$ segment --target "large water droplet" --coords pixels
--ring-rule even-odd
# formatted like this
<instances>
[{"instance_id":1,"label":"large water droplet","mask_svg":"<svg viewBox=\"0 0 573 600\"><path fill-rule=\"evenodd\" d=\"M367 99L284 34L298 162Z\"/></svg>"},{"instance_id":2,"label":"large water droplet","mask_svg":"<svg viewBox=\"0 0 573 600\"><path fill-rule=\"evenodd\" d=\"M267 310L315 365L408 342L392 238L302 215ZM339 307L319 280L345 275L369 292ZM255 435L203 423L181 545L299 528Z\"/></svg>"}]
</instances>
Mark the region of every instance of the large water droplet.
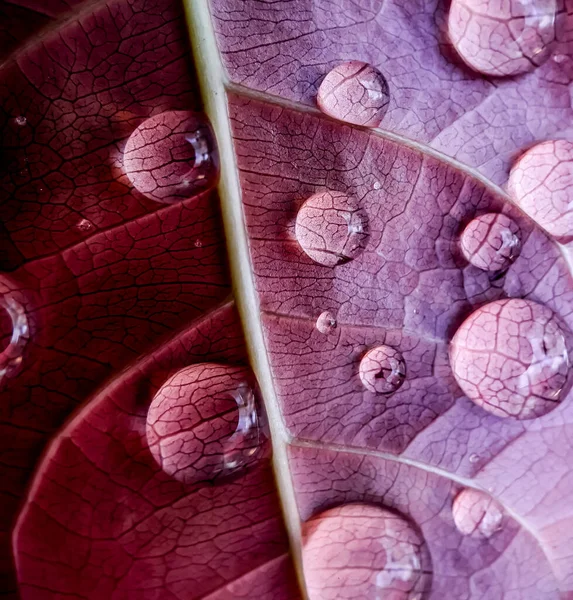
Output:
<instances>
[{"instance_id":1,"label":"large water droplet","mask_svg":"<svg viewBox=\"0 0 573 600\"><path fill-rule=\"evenodd\" d=\"M360 378L364 386L368 391L381 394L389 394L396 391L400 387L404 381L406 376L406 365L402 355L399 351L389 346L381 345L370 350L365 354L361 361L359 370Z\"/></svg>"},{"instance_id":2,"label":"large water droplet","mask_svg":"<svg viewBox=\"0 0 573 600\"><path fill-rule=\"evenodd\" d=\"M328 191L315 194L306 200L299 210L296 219L295 232L298 242L307 255L319 264L331 267L345 263L353 259L360 254L363 250L368 238L368 221L366 215L355 199L337 191Z\"/></svg>"},{"instance_id":3,"label":"large water droplet","mask_svg":"<svg viewBox=\"0 0 573 600\"><path fill-rule=\"evenodd\" d=\"M260 410L247 368L204 363L182 369L167 381L156 394L148 410L146 434L151 453L164 472L185 484L220 481L246 469L261 457L266 436L263 431Z\"/></svg>"},{"instance_id":4,"label":"large water droplet","mask_svg":"<svg viewBox=\"0 0 573 600\"><path fill-rule=\"evenodd\" d=\"M460 327L453 338L450 349L450 358L452 369L458 383L466 395L478 405L494 415L522 419L528 419L542 416L557 406L563 396L567 386L569 363L567 344L564 333L555 314L547 307L525 299L505 299L486 304L473 313Z\"/></svg>"},{"instance_id":5,"label":"large water droplet","mask_svg":"<svg viewBox=\"0 0 573 600\"><path fill-rule=\"evenodd\" d=\"M519 227L512 219L505 215L496 213L487 213L472 220L463 231L460 241L463 254L470 263L480 269L487 271L495 271L506 269L519 255L521 244Z\"/></svg>"},{"instance_id":6,"label":"large water droplet","mask_svg":"<svg viewBox=\"0 0 573 600\"><path fill-rule=\"evenodd\" d=\"M317 100L318 106L323 112L336 119L361 126L377 127L383 119L389 103L389 89L385 78L378 70L369 64L358 61L349 61L341 64L332 69L326 76L318 89Z\"/></svg>"},{"instance_id":7,"label":"large water droplet","mask_svg":"<svg viewBox=\"0 0 573 600\"><path fill-rule=\"evenodd\" d=\"M452 508L452 515L457 529L464 535L470 535L488 538L492 537L496 533L502 530L503 526L504 513L502 506L490 496L484 492L469 488L466 488L459 493L455 499Z\"/></svg>"},{"instance_id":8,"label":"large water droplet","mask_svg":"<svg viewBox=\"0 0 573 600\"><path fill-rule=\"evenodd\" d=\"M303 525L303 567L310 600L332 600L339 598L409 600L420 600L428 592L431 582L431 561L422 536L410 522L400 515L384 508L362 504L349 504L325 511L313 517Z\"/></svg>"},{"instance_id":9,"label":"large water droplet","mask_svg":"<svg viewBox=\"0 0 573 600\"><path fill-rule=\"evenodd\" d=\"M332 312L328 311L325 311L319 315L316 323L316 327L318 331L324 334L329 334L337 328L337 322L336 318Z\"/></svg>"},{"instance_id":10,"label":"large water droplet","mask_svg":"<svg viewBox=\"0 0 573 600\"><path fill-rule=\"evenodd\" d=\"M30 336L30 331L28 317L22 303L18 300L17 295L9 289L4 284L0 284L0 338L2 345L2 350L0 353L0 381L5 377L14 375L22 363L24 350Z\"/></svg>"},{"instance_id":11,"label":"large water droplet","mask_svg":"<svg viewBox=\"0 0 573 600\"><path fill-rule=\"evenodd\" d=\"M149 118L136 128L127 141L124 154L124 168L131 182L138 191L155 201L166 203L171 203L183 200L214 186L218 175L218 162L214 137L206 117L200 114L187 111L169 111Z\"/></svg>"},{"instance_id":12,"label":"large water droplet","mask_svg":"<svg viewBox=\"0 0 573 600\"><path fill-rule=\"evenodd\" d=\"M534 146L522 155L511 170L508 186L508 190L521 209L553 236L567 240L573 239L573 143L565 140L550 140Z\"/></svg>"},{"instance_id":13,"label":"large water droplet","mask_svg":"<svg viewBox=\"0 0 573 600\"><path fill-rule=\"evenodd\" d=\"M461 57L471 68L486 75L501 76L511 76L526 72L542 64L550 56L556 33L556 17L557 11L556 0L509 0L502 2L491 2L487 0L452 0L448 23L449 35L454 46Z\"/></svg>"}]
</instances>

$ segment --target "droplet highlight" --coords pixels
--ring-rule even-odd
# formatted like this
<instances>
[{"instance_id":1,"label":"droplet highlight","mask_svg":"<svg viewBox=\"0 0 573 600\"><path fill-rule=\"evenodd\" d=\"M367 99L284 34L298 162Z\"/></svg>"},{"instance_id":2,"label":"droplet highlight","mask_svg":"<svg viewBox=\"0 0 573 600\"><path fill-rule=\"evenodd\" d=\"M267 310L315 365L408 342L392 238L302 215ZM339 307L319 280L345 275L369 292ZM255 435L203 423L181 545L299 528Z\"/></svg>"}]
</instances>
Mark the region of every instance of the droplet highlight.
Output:
<instances>
[{"instance_id":1,"label":"droplet highlight","mask_svg":"<svg viewBox=\"0 0 573 600\"><path fill-rule=\"evenodd\" d=\"M504 513L503 509L499 503L486 493L475 489L466 488L457 495L453 503L452 510L452 514L455 525L459 532L465 536L471 536L484 538L488 539L503 529Z\"/></svg>"},{"instance_id":2,"label":"droplet highlight","mask_svg":"<svg viewBox=\"0 0 573 600\"><path fill-rule=\"evenodd\" d=\"M362 383L367 390L373 393L382 394L391 394L400 388L406 377L406 365L402 354L397 350L389 346L382 345L368 351L363 357L360 363L359 373Z\"/></svg>"},{"instance_id":3,"label":"droplet highlight","mask_svg":"<svg viewBox=\"0 0 573 600\"><path fill-rule=\"evenodd\" d=\"M461 235L460 243L463 254L470 264L484 271L496 271L508 268L518 256L521 248L521 234L518 226L511 218L503 214L493 213L488 213L477 217L468 224Z\"/></svg>"},{"instance_id":4,"label":"droplet highlight","mask_svg":"<svg viewBox=\"0 0 573 600\"><path fill-rule=\"evenodd\" d=\"M319 332L326 335L336 330L337 326L337 320L333 313L329 311L325 311L320 314L316 322L316 327Z\"/></svg>"},{"instance_id":5,"label":"droplet highlight","mask_svg":"<svg viewBox=\"0 0 573 600\"><path fill-rule=\"evenodd\" d=\"M380 71L371 65L355 60L342 63L331 70L326 76L319 87L317 95L317 103L322 112L336 119L357 125L372 127L378 127L383 119L387 110L390 96L388 83Z\"/></svg>"},{"instance_id":6,"label":"droplet highlight","mask_svg":"<svg viewBox=\"0 0 573 600\"><path fill-rule=\"evenodd\" d=\"M123 159L125 170L131 182L136 189L150 199L168 204L184 200L211 188L216 184L218 173L218 162L215 139L207 119L203 115L188 111L169 111L149 118L136 128L127 141Z\"/></svg>"},{"instance_id":7,"label":"droplet highlight","mask_svg":"<svg viewBox=\"0 0 573 600\"><path fill-rule=\"evenodd\" d=\"M368 239L368 218L355 199L341 192L333 191L327 191L315 194L306 200L299 210L296 218L295 229L296 238L301 247L310 258L321 265L332 267L346 263L354 259L363 251Z\"/></svg>"},{"instance_id":8,"label":"droplet highlight","mask_svg":"<svg viewBox=\"0 0 573 600\"><path fill-rule=\"evenodd\" d=\"M522 299L504 299L487 304L477 310L464 321L452 339L450 350L450 360L453 372L459 385L468 398L487 411L499 417L510 417L518 419L530 419L542 416L556 407L564 395L568 381L569 359L565 332L554 313L547 307L531 301Z\"/></svg>"},{"instance_id":9,"label":"droplet highlight","mask_svg":"<svg viewBox=\"0 0 573 600\"><path fill-rule=\"evenodd\" d=\"M573 143L565 140L550 140L534 146L522 155L511 170L508 185L508 191L518 206L550 234L565 241L573 240Z\"/></svg>"},{"instance_id":10,"label":"droplet highlight","mask_svg":"<svg viewBox=\"0 0 573 600\"><path fill-rule=\"evenodd\" d=\"M153 399L148 410L146 432L149 447L153 456L164 472L185 484L204 482L216 483L245 470L252 465L262 456L264 444L266 440L260 410L253 386L249 383L250 375L246 368L204 363L180 370L163 385Z\"/></svg>"},{"instance_id":11,"label":"droplet highlight","mask_svg":"<svg viewBox=\"0 0 573 600\"><path fill-rule=\"evenodd\" d=\"M450 38L459 55L467 65L479 73L492 76L512 76L527 72L542 64L549 58L556 36L556 21L557 9L556 0L508 0L504 2L490 2L483 0L452 0L448 21L448 30Z\"/></svg>"},{"instance_id":12,"label":"droplet highlight","mask_svg":"<svg viewBox=\"0 0 573 600\"><path fill-rule=\"evenodd\" d=\"M362 504L348 504L322 512L303 523L303 546L302 551L303 567L307 589L310 600L335 600L339 598L409 600L421 600L430 588L432 576L431 561L424 540L413 524L401 515L381 507Z\"/></svg>"}]
</instances>

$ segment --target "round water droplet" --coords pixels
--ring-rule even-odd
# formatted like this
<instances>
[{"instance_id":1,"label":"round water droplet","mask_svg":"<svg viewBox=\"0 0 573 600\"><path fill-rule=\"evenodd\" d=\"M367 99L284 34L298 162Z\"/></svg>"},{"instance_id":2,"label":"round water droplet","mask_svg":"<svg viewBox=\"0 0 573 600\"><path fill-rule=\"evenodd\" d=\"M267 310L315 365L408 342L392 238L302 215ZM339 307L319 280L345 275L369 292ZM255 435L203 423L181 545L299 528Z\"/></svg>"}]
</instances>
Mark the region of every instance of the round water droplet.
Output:
<instances>
[{"instance_id":1,"label":"round water droplet","mask_svg":"<svg viewBox=\"0 0 573 600\"><path fill-rule=\"evenodd\" d=\"M368 221L366 216L355 199L337 191L328 191L315 194L306 200L299 210L296 219L295 232L298 242L307 255L316 262L325 266L333 267L350 261L362 252L368 239Z\"/></svg>"},{"instance_id":2,"label":"round water droplet","mask_svg":"<svg viewBox=\"0 0 573 600\"><path fill-rule=\"evenodd\" d=\"M24 126L27 124L27 120L25 116L19 115L20 116L16 116L14 120L15 124L19 126Z\"/></svg>"},{"instance_id":3,"label":"round water droplet","mask_svg":"<svg viewBox=\"0 0 573 600\"><path fill-rule=\"evenodd\" d=\"M375 183L374 181L373 187L376 191L377 190L381 189L381 183L378 181L376 181Z\"/></svg>"},{"instance_id":4,"label":"round water droplet","mask_svg":"<svg viewBox=\"0 0 573 600\"><path fill-rule=\"evenodd\" d=\"M466 488L459 493L453 502L452 515L457 529L464 535L468 535L489 538L499 531L503 528L504 513L501 505L487 494L481 491L469 488Z\"/></svg>"},{"instance_id":5,"label":"round water droplet","mask_svg":"<svg viewBox=\"0 0 573 600\"><path fill-rule=\"evenodd\" d=\"M460 387L472 401L494 415L522 419L529 419L542 416L557 406L567 385L569 362L567 345L564 333L555 315L548 307L523 299L504 299L484 305L464 321L453 338L450 349L450 359L453 372Z\"/></svg>"},{"instance_id":6,"label":"round water droplet","mask_svg":"<svg viewBox=\"0 0 573 600\"><path fill-rule=\"evenodd\" d=\"M469 462L473 464L479 462L480 456L476 454L471 454L469 458Z\"/></svg>"},{"instance_id":7,"label":"round water droplet","mask_svg":"<svg viewBox=\"0 0 573 600\"><path fill-rule=\"evenodd\" d=\"M383 508L362 504L349 504L322 512L304 523L302 556L305 579L310 600L334 600L339 598L366 599L419 600L427 593L431 584L432 572L430 557L422 536L410 522L399 514Z\"/></svg>"},{"instance_id":8,"label":"round water droplet","mask_svg":"<svg viewBox=\"0 0 573 600\"><path fill-rule=\"evenodd\" d=\"M316 323L316 327L318 331L324 334L327 334L333 331L337 328L337 321L335 316L329 311L323 311L318 318Z\"/></svg>"},{"instance_id":9,"label":"round water droplet","mask_svg":"<svg viewBox=\"0 0 573 600\"><path fill-rule=\"evenodd\" d=\"M197 248L201 248L203 245L202 241L200 239L196 239L194 243L194 246Z\"/></svg>"},{"instance_id":10,"label":"round water droplet","mask_svg":"<svg viewBox=\"0 0 573 600\"><path fill-rule=\"evenodd\" d=\"M262 428L260 411L253 388L248 382L250 374L246 368L206 363L187 367L179 371L162 386L155 396L148 410L146 434L151 453L164 472L186 484L222 480L238 472L242 472L261 457L265 438Z\"/></svg>"},{"instance_id":11,"label":"round water droplet","mask_svg":"<svg viewBox=\"0 0 573 600\"><path fill-rule=\"evenodd\" d=\"M22 363L24 350L30 335L29 322L24 306L18 298L18 293L11 290L9 285L2 282L0 286L0 344L1 349L0 356L0 381L5 377L14 375Z\"/></svg>"},{"instance_id":12,"label":"round water droplet","mask_svg":"<svg viewBox=\"0 0 573 600\"><path fill-rule=\"evenodd\" d=\"M556 35L556 17L557 11L556 0L509 0L502 2L492 2L488 0L452 0L449 14L448 27L450 39L462 59L473 69L485 75L500 76L511 76L526 72L545 62L550 55Z\"/></svg>"},{"instance_id":13,"label":"round water droplet","mask_svg":"<svg viewBox=\"0 0 573 600\"><path fill-rule=\"evenodd\" d=\"M127 141L124 153L124 168L131 182L138 191L155 201L166 203L172 203L186 199L215 186L218 172L215 140L207 119L203 115L187 111L169 111L149 118L136 128Z\"/></svg>"},{"instance_id":14,"label":"round water droplet","mask_svg":"<svg viewBox=\"0 0 573 600\"><path fill-rule=\"evenodd\" d=\"M77 227L80 231L87 232L91 231L94 229L94 225L87 219L82 219L77 223Z\"/></svg>"},{"instance_id":15,"label":"round water droplet","mask_svg":"<svg viewBox=\"0 0 573 600\"><path fill-rule=\"evenodd\" d=\"M550 234L560 238L573 239L573 143L563 140L550 140L535 146L522 155L511 170L508 189L518 206Z\"/></svg>"},{"instance_id":16,"label":"round water droplet","mask_svg":"<svg viewBox=\"0 0 573 600\"><path fill-rule=\"evenodd\" d=\"M317 104L322 111L332 117L350 123L370 127L377 127L383 119L389 103L389 89L385 78L378 70L369 64L358 61L349 61L341 64L332 69L326 76L319 87L317 95Z\"/></svg>"},{"instance_id":17,"label":"round water droplet","mask_svg":"<svg viewBox=\"0 0 573 600\"><path fill-rule=\"evenodd\" d=\"M406 365L402 355L399 351L389 346L382 345L368 351L361 360L360 365L359 372L362 383L367 390L374 393L385 394L389 394L395 392L404 382L406 375Z\"/></svg>"},{"instance_id":18,"label":"round water droplet","mask_svg":"<svg viewBox=\"0 0 573 600\"><path fill-rule=\"evenodd\" d=\"M485 271L496 271L505 269L518 257L521 247L521 238L519 228L515 222L506 215L495 213L487 213L472 220L463 231L460 241L463 254L470 263L476 267Z\"/></svg>"}]
</instances>

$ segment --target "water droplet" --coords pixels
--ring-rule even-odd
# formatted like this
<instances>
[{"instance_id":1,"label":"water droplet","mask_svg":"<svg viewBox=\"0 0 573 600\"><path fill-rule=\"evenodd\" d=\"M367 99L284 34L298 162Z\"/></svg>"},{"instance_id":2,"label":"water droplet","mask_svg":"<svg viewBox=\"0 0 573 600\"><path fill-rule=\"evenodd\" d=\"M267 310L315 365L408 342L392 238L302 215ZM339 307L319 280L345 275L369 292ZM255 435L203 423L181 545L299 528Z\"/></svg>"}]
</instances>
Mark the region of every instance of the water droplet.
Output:
<instances>
[{"instance_id":1,"label":"water droplet","mask_svg":"<svg viewBox=\"0 0 573 600\"><path fill-rule=\"evenodd\" d=\"M487 213L472 220L463 231L460 241L462 251L467 260L476 267L485 271L498 271L506 268L518 257L521 247L521 237L519 228L513 220L504 214L492 213Z\"/></svg>"},{"instance_id":2,"label":"water droplet","mask_svg":"<svg viewBox=\"0 0 573 600\"><path fill-rule=\"evenodd\" d=\"M138 191L155 201L166 203L172 203L189 198L214 186L218 175L218 162L215 139L206 117L200 114L187 111L169 111L149 118L133 131L126 144L123 161L126 172L131 182Z\"/></svg>"},{"instance_id":3,"label":"water droplet","mask_svg":"<svg viewBox=\"0 0 573 600\"><path fill-rule=\"evenodd\" d=\"M327 334L333 331L337 328L337 321L335 316L329 311L325 311L321 313L316 322L316 327L319 332L323 334Z\"/></svg>"},{"instance_id":4,"label":"water droplet","mask_svg":"<svg viewBox=\"0 0 573 600\"><path fill-rule=\"evenodd\" d=\"M88 232L93 230L94 229L94 225L87 219L82 219L77 223L77 227L80 231L84 232Z\"/></svg>"},{"instance_id":5,"label":"water droplet","mask_svg":"<svg viewBox=\"0 0 573 600\"><path fill-rule=\"evenodd\" d=\"M201 248L203 245L202 241L200 239L196 239L194 243L194 246L197 248Z\"/></svg>"},{"instance_id":6,"label":"water droplet","mask_svg":"<svg viewBox=\"0 0 573 600\"><path fill-rule=\"evenodd\" d=\"M508 186L508 190L519 207L550 234L566 241L573 238L573 143L565 140L550 140L534 146L522 155L511 170Z\"/></svg>"},{"instance_id":7,"label":"water droplet","mask_svg":"<svg viewBox=\"0 0 573 600\"><path fill-rule=\"evenodd\" d=\"M389 346L382 345L368 351L361 360L359 370L360 378L365 388L370 392L382 394L389 394L395 392L404 382L406 375L406 365L402 355L399 351Z\"/></svg>"},{"instance_id":8,"label":"water droplet","mask_svg":"<svg viewBox=\"0 0 573 600\"><path fill-rule=\"evenodd\" d=\"M463 60L473 69L486 75L499 76L512 76L529 71L545 62L550 55L556 36L556 17L557 11L556 0L513 0L501 3L485 2L481 0L453 0L450 8L448 24L449 35L455 48Z\"/></svg>"},{"instance_id":9,"label":"water droplet","mask_svg":"<svg viewBox=\"0 0 573 600\"><path fill-rule=\"evenodd\" d=\"M503 508L491 497L486 493L470 488L466 488L460 492L454 501L452 509L452 515L457 529L464 535L471 535L485 538L489 538L502 529L504 516Z\"/></svg>"},{"instance_id":10,"label":"water droplet","mask_svg":"<svg viewBox=\"0 0 573 600\"><path fill-rule=\"evenodd\" d=\"M332 577L335 572L336 597L377 599L388 598L395 600L418 600L427 593L431 585L432 573L431 560L422 536L410 522L399 514L383 508L362 504L347 504L320 513L304 523L302 556L305 579L310 600L328 600L332 598ZM365 556L368 562L365 569Z\"/></svg>"},{"instance_id":11,"label":"water droplet","mask_svg":"<svg viewBox=\"0 0 573 600\"><path fill-rule=\"evenodd\" d=\"M473 464L477 463L480 459L479 455L474 453L475 454L471 454L469 458L469 462Z\"/></svg>"},{"instance_id":12,"label":"water droplet","mask_svg":"<svg viewBox=\"0 0 573 600\"><path fill-rule=\"evenodd\" d=\"M20 116L16 116L14 119L15 124L19 126L24 126L27 124L27 120L25 116L19 115Z\"/></svg>"},{"instance_id":13,"label":"water droplet","mask_svg":"<svg viewBox=\"0 0 573 600\"><path fill-rule=\"evenodd\" d=\"M222 481L235 474L243 472L261 457L265 440L262 424L260 408L252 385L248 383L250 376L247 368L205 363L184 368L165 382L155 396L148 410L146 434L151 453L164 472L185 484Z\"/></svg>"},{"instance_id":14,"label":"water droplet","mask_svg":"<svg viewBox=\"0 0 573 600\"><path fill-rule=\"evenodd\" d=\"M374 181L373 187L376 191L377 190L381 189L381 183L378 181L376 181L375 183Z\"/></svg>"},{"instance_id":15,"label":"water droplet","mask_svg":"<svg viewBox=\"0 0 573 600\"><path fill-rule=\"evenodd\" d=\"M499 417L512 417L518 419L529 419L541 416L555 408L564 395L567 385L569 365L568 351L564 333L555 314L547 307L528 300L514 298L501 300L484 305L466 319L453 337L450 349L450 360L453 372L460 387L470 399L485 410Z\"/></svg>"},{"instance_id":16,"label":"water droplet","mask_svg":"<svg viewBox=\"0 0 573 600\"><path fill-rule=\"evenodd\" d=\"M333 267L350 261L360 254L363 250L368 238L367 227L368 223L367 218L355 199L337 191L329 191L315 194L306 200L298 212L296 220L295 231L296 237L300 245L307 255L316 262L325 266Z\"/></svg>"},{"instance_id":17,"label":"water droplet","mask_svg":"<svg viewBox=\"0 0 573 600\"><path fill-rule=\"evenodd\" d=\"M22 361L24 349L29 339L29 324L26 312L22 304L17 298L15 293L10 290L8 286L3 283L0 286L0 338L3 348L0 353L0 380L7 376L11 376L15 374Z\"/></svg>"},{"instance_id":18,"label":"water droplet","mask_svg":"<svg viewBox=\"0 0 573 600\"><path fill-rule=\"evenodd\" d=\"M369 64L358 61L349 61L341 64L332 69L326 76L318 89L317 102L320 109L333 118L357 125L372 127L378 127L383 119L389 103L389 88L385 78L378 70Z\"/></svg>"},{"instance_id":19,"label":"water droplet","mask_svg":"<svg viewBox=\"0 0 573 600\"><path fill-rule=\"evenodd\" d=\"M566 55L562 54L557 54L553 56L553 60L557 63L560 64L564 63L567 59L568 58Z\"/></svg>"}]
</instances>

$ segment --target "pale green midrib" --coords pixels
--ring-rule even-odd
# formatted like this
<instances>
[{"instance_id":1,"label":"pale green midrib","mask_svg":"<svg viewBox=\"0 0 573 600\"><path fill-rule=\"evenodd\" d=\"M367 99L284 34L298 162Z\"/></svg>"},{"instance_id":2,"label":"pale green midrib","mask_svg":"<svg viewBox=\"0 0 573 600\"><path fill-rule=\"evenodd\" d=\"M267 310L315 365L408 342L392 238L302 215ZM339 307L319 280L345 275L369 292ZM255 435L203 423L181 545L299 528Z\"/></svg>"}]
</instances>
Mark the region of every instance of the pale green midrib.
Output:
<instances>
[{"instance_id":1,"label":"pale green midrib","mask_svg":"<svg viewBox=\"0 0 573 600\"><path fill-rule=\"evenodd\" d=\"M308 599L303 579L301 550L301 526L289 466L287 451L289 440L282 418L274 389L270 367L265 347L258 300L256 296L246 228L243 215L240 182L236 163L227 104L226 78L219 53L207 0L184 0L190 39L206 114L210 120L218 143L220 164L220 179L218 187L235 299L245 335L247 350L264 399L268 417L273 451L273 463L278 491L290 544L292 557L304 600Z\"/></svg>"}]
</instances>

